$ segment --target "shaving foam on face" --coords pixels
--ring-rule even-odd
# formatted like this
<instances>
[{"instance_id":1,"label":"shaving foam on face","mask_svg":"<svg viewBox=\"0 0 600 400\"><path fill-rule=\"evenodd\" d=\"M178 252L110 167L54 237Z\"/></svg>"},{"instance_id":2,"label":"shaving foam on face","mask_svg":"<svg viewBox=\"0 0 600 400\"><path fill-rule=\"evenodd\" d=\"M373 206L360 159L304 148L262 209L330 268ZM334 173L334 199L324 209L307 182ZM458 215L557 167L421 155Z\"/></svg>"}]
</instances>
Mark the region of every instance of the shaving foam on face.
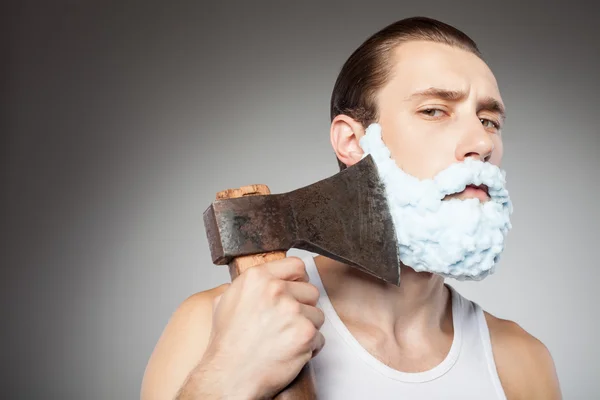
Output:
<instances>
[{"instance_id":1,"label":"shaving foam on face","mask_svg":"<svg viewBox=\"0 0 600 400\"><path fill-rule=\"evenodd\" d=\"M396 165L382 139L380 124L370 124L360 142L365 157L370 154L374 160L381 179L384 184L397 238L399 256L402 263L419 272L430 272L460 280L480 280L493 273L504 247L506 235L511 228L510 215L513 209L505 183L505 172L492 164L469 158L459 163L454 163L431 179L420 180L406 173ZM487 185L490 200L482 203L477 199L456 199L442 200L445 196L463 191L467 185Z\"/></svg>"}]
</instances>

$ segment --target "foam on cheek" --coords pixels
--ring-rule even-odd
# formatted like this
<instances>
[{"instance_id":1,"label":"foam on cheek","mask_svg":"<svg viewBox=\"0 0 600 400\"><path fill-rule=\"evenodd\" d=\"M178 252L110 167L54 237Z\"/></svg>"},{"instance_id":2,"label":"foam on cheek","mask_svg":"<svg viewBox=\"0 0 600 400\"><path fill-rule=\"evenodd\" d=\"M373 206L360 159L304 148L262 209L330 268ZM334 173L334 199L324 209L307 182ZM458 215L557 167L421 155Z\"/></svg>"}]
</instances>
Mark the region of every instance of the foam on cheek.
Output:
<instances>
[{"instance_id":1,"label":"foam on cheek","mask_svg":"<svg viewBox=\"0 0 600 400\"><path fill-rule=\"evenodd\" d=\"M492 273L504 246L505 236L511 227L509 217L512 212L512 206L505 186L505 173L495 166L477 160L469 159L462 163L456 163L441 172L432 179L420 180L399 169L381 138L381 126L373 123L359 143L367 155L371 153L385 187L398 241L399 256L403 263L418 271L427 271L458 279L478 280ZM482 204L476 199L441 201L447 195L460 192L469 184L488 186L491 200Z\"/></svg>"}]
</instances>

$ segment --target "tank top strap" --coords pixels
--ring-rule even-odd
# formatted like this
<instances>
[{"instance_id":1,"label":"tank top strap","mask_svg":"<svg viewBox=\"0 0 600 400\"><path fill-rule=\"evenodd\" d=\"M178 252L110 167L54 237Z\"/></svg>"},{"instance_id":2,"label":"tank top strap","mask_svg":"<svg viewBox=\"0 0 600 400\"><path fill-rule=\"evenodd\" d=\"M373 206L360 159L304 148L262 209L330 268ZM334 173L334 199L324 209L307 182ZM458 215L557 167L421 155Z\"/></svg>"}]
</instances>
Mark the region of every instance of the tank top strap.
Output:
<instances>
[{"instance_id":1,"label":"tank top strap","mask_svg":"<svg viewBox=\"0 0 600 400\"><path fill-rule=\"evenodd\" d=\"M461 305L463 317L463 333L465 340L469 344L465 346L465 350L461 356L467 364L474 364L476 359L481 359L481 363L487 371L487 376L491 383L498 399L507 400L499 378L493 355L489 329L487 323L483 309L479 304L464 297L460 294L451 286L447 285L451 290L455 292Z\"/></svg>"}]
</instances>

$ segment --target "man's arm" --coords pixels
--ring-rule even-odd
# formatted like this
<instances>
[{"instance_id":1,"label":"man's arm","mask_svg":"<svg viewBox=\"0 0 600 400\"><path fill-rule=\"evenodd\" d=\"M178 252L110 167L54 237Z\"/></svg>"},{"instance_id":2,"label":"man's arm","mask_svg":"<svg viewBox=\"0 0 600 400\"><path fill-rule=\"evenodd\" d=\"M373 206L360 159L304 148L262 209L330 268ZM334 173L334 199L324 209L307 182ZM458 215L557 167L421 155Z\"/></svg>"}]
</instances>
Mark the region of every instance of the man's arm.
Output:
<instances>
[{"instance_id":1,"label":"man's arm","mask_svg":"<svg viewBox=\"0 0 600 400\"><path fill-rule=\"evenodd\" d=\"M554 363L549 351L543 343L528 333L514 322L497 318L485 312L485 314L489 329L495 363L504 390L508 400L561 400L562 396Z\"/></svg>"},{"instance_id":2,"label":"man's arm","mask_svg":"<svg viewBox=\"0 0 600 400\"><path fill-rule=\"evenodd\" d=\"M208 343L212 327L212 314L213 300L225 291L229 284L225 284L212 289L198 293L186 299L174 313L162 334L150 358L144 374L141 390L141 400L173 400L190 373L201 360Z\"/></svg>"}]
</instances>

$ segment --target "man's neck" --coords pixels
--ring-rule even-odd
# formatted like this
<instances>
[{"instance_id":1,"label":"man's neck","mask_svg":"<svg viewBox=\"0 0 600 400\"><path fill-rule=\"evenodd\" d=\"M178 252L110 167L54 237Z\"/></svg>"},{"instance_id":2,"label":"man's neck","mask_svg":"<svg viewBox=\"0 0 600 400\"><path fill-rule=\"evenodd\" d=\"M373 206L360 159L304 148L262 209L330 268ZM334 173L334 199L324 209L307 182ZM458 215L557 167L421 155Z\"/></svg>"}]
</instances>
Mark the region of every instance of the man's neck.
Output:
<instances>
[{"instance_id":1,"label":"man's neck","mask_svg":"<svg viewBox=\"0 0 600 400\"><path fill-rule=\"evenodd\" d=\"M440 335L453 335L450 291L445 287L443 277L427 273L419 273L408 267L401 266L401 283L399 287L384 282L357 269L324 257L316 257L315 261L320 271L328 294L338 313L347 323L365 326L376 326L386 338L395 340L397 346L401 348L431 341L437 341Z\"/></svg>"}]
</instances>

